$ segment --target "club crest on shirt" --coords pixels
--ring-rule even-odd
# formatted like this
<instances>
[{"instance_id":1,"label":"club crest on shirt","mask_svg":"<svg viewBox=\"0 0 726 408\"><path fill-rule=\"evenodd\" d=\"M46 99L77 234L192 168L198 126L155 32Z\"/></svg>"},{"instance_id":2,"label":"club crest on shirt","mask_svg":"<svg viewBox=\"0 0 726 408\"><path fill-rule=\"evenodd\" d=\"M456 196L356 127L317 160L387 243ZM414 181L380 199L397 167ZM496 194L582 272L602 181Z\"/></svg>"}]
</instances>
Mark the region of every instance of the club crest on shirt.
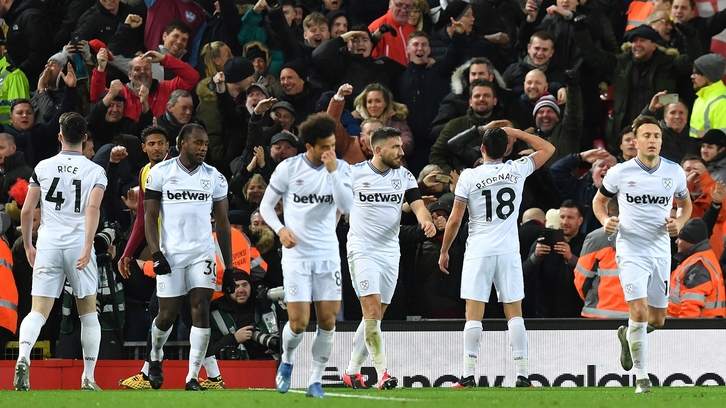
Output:
<instances>
[{"instance_id":1,"label":"club crest on shirt","mask_svg":"<svg viewBox=\"0 0 726 408\"><path fill-rule=\"evenodd\" d=\"M291 285L288 290L290 295L296 295L298 290L297 286L295 285Z\"/></svg>"},{"instance_id":2,"label":"club crest on shirt","mask_svg":"<svg viewBox=\"0 0 726 408\"><path fill-rule=\"evenodd\" d=\"M201 180L200 182L203 189L209 189L211 186L211 180Z\"/></svg>"},{"instance_id":3,"label":"club crest on shirt","mask_svg":"<svg viewBox=\"0 0 726 408\"><path fill-rule=\"evenodd\" d=\"M668 189L672 188L673 184L673 179L671 178L663 178L662 181L663 187L667 189Z\"/></svg>"},{"instance_id":4,"label":"club crest on shirt","mask_svg":"<svg viewBox=\"0 0 726 408\"><path fill-rule=\"evenodd\" d=\"M359 286L361 290L367 290L369 286L369 282L366 280L359 282Z\"/></svg>"},{"instance_id":5,"label":"club crest on shirt","mask_svg":"<svg viewBox=\"0 0 726 408\"><path fill-rule=\"evenodd\" d=\"M399 179L391 179L392 187L397 190L401 189L402 185L401 180Z\"/></svg>"},{"instance_id":6,"label":"club crest on shirt","mask_svg":"<svg viewBox=\"0 0 726 408\"><path fill-rule=\"evenodd\" d=\"M191 23L195 21L197 17L193 12L187 10L186 12L185 10L185 17L187 21Z\"/></svg>"},{"instance_id":7,"label":"club crest on shirt","mask_svg":"<svg viewBox=\"0 0 726 408\"><path fill-rule=\"evenodd\" d=\"M633 284L629 284L625 285L625 292L629 294L633 292Z\"/></svg>"},{"instance_id":8,"label":"club crest on shirt","mask_svg":"<svg viewBox=\"0 0 726 408\"><path fill-rule=\"evenodd\" d=\"M158 289L157 289L159 293L165 292L164 291L165 287L165 283L164 282L160 282L159 284L158 282Z\"/></svg>"}]
</instances>

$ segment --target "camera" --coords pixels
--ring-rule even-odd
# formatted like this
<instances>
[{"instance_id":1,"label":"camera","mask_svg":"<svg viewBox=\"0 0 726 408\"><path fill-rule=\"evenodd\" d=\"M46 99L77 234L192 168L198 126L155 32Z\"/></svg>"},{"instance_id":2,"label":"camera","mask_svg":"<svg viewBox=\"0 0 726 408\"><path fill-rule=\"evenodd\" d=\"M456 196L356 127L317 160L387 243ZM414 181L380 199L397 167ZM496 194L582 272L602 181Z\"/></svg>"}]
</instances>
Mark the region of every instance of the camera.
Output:
<instances>
[{"instance_id":1,"label":"camera","mask_svg":"<svg viewBox=\"0 0 726 408\"><path fill-rule=\"evenodd\" d=\"M280 302L284 301L285 291L283 286L278 287L269 289L264 285L259 285L257 289L257 298L261 300L265 300L266 299L275 302L280 301Z\"/></svg>"},{"instance_id":2,"label":"camera","mask_svg":"<svg viewBox=\"0 0 726 408\"><path fill-rule=\"evenodd\" d=\"M221 360L248 360L249 358L247 355L246 349L241 349L242 345L235 346L229 345L222 348L219 355Z\"/></svg>"},{"instance_id":3,"label":"camera","mask_svg":"<svg viewBox=\"0 0 726 408\"><path fill-rule=\"evenodd\" d=\"M263 333L258 330L254 330L252 334L252 340L261 345L277 353L280 353L280 338L269 334Z\"/></svg>"},{"instance_id":4,"label":"camera","mask_svg":"<svg viewBox=\"0 0 726 408\"><path fill-rule=\"evenodd\" d=\"M108 252L110 246L113 245L120 236L120 232L119 234L120 227L117 222L112 223L104 223L103 229L96 233L94 237L94 247L96 255L100 255L104 254Z\"/></svg>"}]
</instances>

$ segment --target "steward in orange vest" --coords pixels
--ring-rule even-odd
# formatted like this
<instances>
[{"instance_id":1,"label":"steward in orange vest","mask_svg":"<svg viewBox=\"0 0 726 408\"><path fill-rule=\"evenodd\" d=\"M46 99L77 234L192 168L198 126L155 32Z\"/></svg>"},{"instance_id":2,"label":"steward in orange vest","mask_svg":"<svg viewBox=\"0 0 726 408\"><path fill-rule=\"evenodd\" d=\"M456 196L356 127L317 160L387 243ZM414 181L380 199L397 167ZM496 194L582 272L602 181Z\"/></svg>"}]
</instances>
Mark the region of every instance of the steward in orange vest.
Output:
<instances>
[{"instance_id":1,"label":"steward in orange vest","mask_svg":"<svg viewBox=\"0 0 726 408\"><path fill-rule=\"evenodd\" d=\"M18 293L12 270L13 266L12 252L4 240L0 239L0 328L4 328L10 333L14 335L16 332L18 324ZM0 341L0 347L5 346Z\"/></svg>"},{"instance_id":2,"label":"steward in orange vest","mask_svg":"<svg viewBox=\"0 0 726 408\"><path fill-rule=\"evenodd\" d=\"M574 283L577 290L584 303L581 315L588 318L629 318L629 306L625 300L619 277L619 272L616 260L615 239L608 240L602 227L589 233L574 272ZM596 249L606 242L610 244L603 248ZM590 245L595 241L602 243ZM585 250L590 252L585 254Z\"/></svg>"},{"instance_id":3,"label":"steward in orange vest","mask_svg":"<svg viewBox=\"0 0 726 408\"><path fill-rule=\"evenodd\" d=\"M645 1L633 0L630 4L626 13L627 17L627 22L626 31L633 29L641 25L646 24L647 17L654 11L654 7L651 1Z\"/></svg>"},{"instance_id":4,"label":"steward in orange vest","mask_svg":"<svg viewBox=\"0 0 726 408\"><path fill-rule=\"evenodd\" d=\"M711 249L708 239L708 227L702 219L696 218L689 220L680 231L676 243L678 247L678 252L674 257L681 262L671 274L669 302L667 313L668 317L693 318L726 317L726 291L724 287L723 274L718 259Z\"/></svg>"}]
</instances>

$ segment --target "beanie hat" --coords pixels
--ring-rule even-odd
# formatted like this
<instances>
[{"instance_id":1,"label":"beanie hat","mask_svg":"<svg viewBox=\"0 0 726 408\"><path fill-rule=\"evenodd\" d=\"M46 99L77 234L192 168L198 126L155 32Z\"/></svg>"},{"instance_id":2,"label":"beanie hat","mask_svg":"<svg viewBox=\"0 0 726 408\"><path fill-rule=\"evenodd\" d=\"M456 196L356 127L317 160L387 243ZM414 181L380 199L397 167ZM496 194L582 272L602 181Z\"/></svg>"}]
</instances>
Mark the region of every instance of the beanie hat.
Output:
<instances>
[{"instance_id":1,"label":"beanie hat","mask_svg":"<svg viewBox=\"0 0 726 408\"><path fill-rule=\"evenodd\" d=\"M261 58L267 62L268 62L268 53L267 53L259 46L254 46L247 49L245 57L251 61L253 61L257 58Z\"/></svg>"},{"instance_id":2,"label":"beanie hat","mask_svg":"<svg viewBox=\"0 0 726 408\"><path fill-rule=\"evenodd\" d=\"M717 145L721 147L726 147L726 134L722 131L718 129L710 129L705 133L703 137L700 141L701 144L708 144Z\"/></svg>"},{"instance_id":3,"label":"beanie hat","mask_svg":"<svg viewBox=\"0 0 726 408\"><path fill-rule=\"evenodd\" d=\"M53 61L58 63L61 67L61 68L65 68L66 65L68 61L68 59L67 55L63 52L58 52L50 57L47 62L48 63L52 62Z\"/></svg>"},{"instance_id":4,"label":"beanie hat","mask_svg":"<svg viewBox=\"0 0 726 408\"><path fill-rule=\"evenodd\" d=\"M723 78L726 62L721 54L710 53L697 58L694 62L695 67L711 82L717 82Z\"/></svg>"},{"instance_id":5,"label":"beanie hat","mask_svg":"<svg viewBox=\"0 0 726 408\"><path fill-rule=\"evenodd\" d=\"M228 219L230 224L241 225L246 226L250 225L250 217L245 211L239 210L230 210L228 214Z\"/></svg>"},{"instance_id":6,"label":"beanie hat","mask_svg":"<svg viewBox=\"0 0 726 408\"><path fill-rule=\"evenodd\" d=\"M333 29L332 28L332 26L334 22L337 18L341 16L345 17L349 26L351 25L350 20L346 12L340 9L336 10L334 10L329 12L326 14L326 18L328 22L329 28Z\"/></svg>"},{"instance_id":7,"label":"beanie hat","mask_svg":"<svg viewBox=\"0 0 726 408\"><path fill-rule=\"evenodd\" d=\"M233 274L235 282L244 281L248 281L246 282L251 283L251 279L249 274L246 272L242 270L235 268L233 270Z\"/></svg>"},{"instance_id":8,"label":"beanie hat","mask_svg":"<svg viewBox=\"0 0 726 408\"><path fill-rule=\"evenodd\" d=\"M326 111L329 105L331 100L335 94L335 92L333 91L325 91L320 97L316 103L316 112Z\"/></svg>"},{"instance_id":9,"label":"beanie hat","mask_svg":"<svg viewBox=\"0 0 726 408\"><path fill-rule=\"evenodd\" d=\"M470 4L464 1L460 0L454 0L446 6L445 13L447 23L452 17L455 21L459 21L471 6Z\"/></svg>"},{"instance_id":10,"label":"beanie hat","mask_svg":"<svg viewBox=\"0 0 726 408\"><path fill-rule=\"evenodd\" d=\"M110 61L114 61L114 58L110 51L108 51L108 48L106 44L100 40L96 39L92 40L88 42L89 47L93 50L94 53L97 53L103 48L107 49L108 60Z\"/></svg>"},{"instance_id":11,"label":"beanie hat","mask_svg":"<svg viewBox=\"0 0 726 408\"><path fill-rule=\"evenodd\" d=\"M255 71L252 63L249 59L242 57L235 57L230 59L225 63L224 68L225 82L230 83L234 83L239 82L253 75Z\"/></svg>"},{"instance_id":12,"label":"beanie hat","mask_svg":"<svg viewBox=\"0 0 726 408\"><path fill-rule=\"evenodd\" d=\"M282 66L281 70L287 68L288 68L296 72L299 77L304 81L307 81L308 75L308 69L307 62L302 58L298 58L288 62Z\"/></svg>"},{"instance_id":13,"label":"beanie hat","mask_svg":"<svg viewBox=\"0 0 726 408\"><path fill-rule=\"evenodd\" d=\"M688 221L684 225L678 235L678 239L679 238L689 243L694 244L708 239L708 228L705 222L700 218L693 218Z\"/></svg>"},{"instance_id":14,"label":"beanie hat","mask_svg":"<svg viewBox=\"0 0 726 408\"><path fill-rule=\"evenodd\" d=\"M562 114L556 100L552 94L544 93L536 103L533 112L533 116L535 116L540 108L547 106L551 107L556 113L558 117Z\"/></svg>"},{"instance_id":15,"label":"beanie hat","mask_svg":"<svg viewBox=\"0 0 726 408\"><path fill-rule=\"evenodd\" d=\"M650 40L652 42L657 42L661 40L660 34L654 29L649 26L645 25L641 25L637 27L626 32L625 33L623 38L625 41L632 42L635 37L640 37L644 39Z\"/></svg>"}]
</instances>

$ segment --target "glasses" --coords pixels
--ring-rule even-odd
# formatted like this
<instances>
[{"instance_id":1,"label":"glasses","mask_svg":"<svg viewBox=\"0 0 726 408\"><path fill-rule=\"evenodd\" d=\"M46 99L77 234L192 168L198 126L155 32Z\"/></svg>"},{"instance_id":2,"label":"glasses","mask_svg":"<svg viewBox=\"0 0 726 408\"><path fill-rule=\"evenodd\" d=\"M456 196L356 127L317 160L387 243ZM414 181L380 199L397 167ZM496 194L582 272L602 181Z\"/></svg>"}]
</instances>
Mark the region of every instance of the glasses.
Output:
<instances>
[{"instance_id":1,"label":"glasses","mask_svg":"<svg viewBox=\"0 0 726 408\"><path fill-rule=\"evenodd\" d=\"M413 9L413 5L402 4L393 0L392 1L392 2L395 8L399 10L406 11L412 11Z\"/></svg>"}]
</instances>

